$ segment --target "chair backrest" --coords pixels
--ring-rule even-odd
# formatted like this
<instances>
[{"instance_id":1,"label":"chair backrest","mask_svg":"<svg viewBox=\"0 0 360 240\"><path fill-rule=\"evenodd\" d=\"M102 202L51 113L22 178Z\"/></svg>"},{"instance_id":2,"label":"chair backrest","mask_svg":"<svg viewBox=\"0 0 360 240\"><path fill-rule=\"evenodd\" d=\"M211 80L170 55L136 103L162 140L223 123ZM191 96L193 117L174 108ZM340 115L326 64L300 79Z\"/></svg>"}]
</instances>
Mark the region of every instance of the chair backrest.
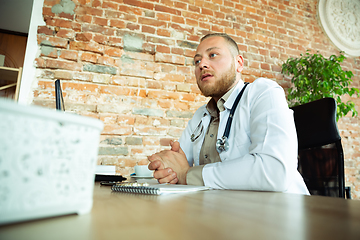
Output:
<instances>
[{"instance_id":1,"label":"chair backrest","mask_svg":"<svg viewBox=\"0 0 360 240\"><path fill-rule=\"evenodd\" d=\"M329 196L344 197L344 159L340 136L336 121L336 101L332 98L325 98L291 108L294 112L294 119L296 127L298 140L298 145L299 171L302 175L307 186L311 194Z\"/></svg>"}]
</instances>

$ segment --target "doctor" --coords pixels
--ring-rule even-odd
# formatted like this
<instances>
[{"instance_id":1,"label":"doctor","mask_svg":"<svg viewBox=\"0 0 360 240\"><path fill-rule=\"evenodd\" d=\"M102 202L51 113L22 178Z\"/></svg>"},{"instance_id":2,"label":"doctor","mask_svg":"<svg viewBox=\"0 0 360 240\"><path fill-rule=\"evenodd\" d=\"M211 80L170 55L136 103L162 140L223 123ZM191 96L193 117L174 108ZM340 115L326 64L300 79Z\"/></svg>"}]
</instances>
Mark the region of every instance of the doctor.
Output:
<instances>
[{"instance_id":1,"label":"doctor","mask_svg":"<svg viewBox=\"0 0 360 240\"><path fill-rule=\"evenodd\" d=\"M218 189L274 191L303 194L309 194L305 184L297 169L297 139L292 110L288 108L283 89L276 82L262 77L247 85L241 79L241 73L243 69L243 59L239 52L236 42L226 34L218 33L205 35L201 40L194 57L195 73L197 84L203 95L211 97L208 103L197 110L184 131L178 142L171 142L171 150L165 150L148 157L150 162L149 169L155 170L154 177L161 183L174 183L196 185L203 185Z\"/></svg>"}]
</instances>

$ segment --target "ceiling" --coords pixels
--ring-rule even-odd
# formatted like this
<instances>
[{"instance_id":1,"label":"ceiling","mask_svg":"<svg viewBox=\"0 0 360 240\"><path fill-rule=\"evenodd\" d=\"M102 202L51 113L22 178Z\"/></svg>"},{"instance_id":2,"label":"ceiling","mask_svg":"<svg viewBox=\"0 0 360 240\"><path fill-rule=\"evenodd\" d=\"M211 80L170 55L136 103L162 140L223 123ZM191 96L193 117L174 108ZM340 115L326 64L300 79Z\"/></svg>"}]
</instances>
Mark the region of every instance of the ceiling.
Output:
<instances>
[{"instance_id":1,"label":"ceiling","mask_svg":"<svg viewBox=\"0 0 360 240\"><path fill-rule=\"evenodd\" d=\"M27 34L29 29L33 0L0 0L0 29Z\"/></svg>"}]
</instances>

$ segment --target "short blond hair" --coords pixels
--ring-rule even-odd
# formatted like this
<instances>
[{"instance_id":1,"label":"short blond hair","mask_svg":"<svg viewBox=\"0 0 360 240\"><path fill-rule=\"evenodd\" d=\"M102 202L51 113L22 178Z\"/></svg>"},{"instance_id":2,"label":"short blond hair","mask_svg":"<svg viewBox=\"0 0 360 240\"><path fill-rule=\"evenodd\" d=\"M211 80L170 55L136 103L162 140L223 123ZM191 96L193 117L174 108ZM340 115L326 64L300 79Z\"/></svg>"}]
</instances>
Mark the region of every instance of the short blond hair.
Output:
<instances>
[{"instance_id":1,"label":"short blond hair","mask_svg":"<svg viewBox=\"0 0 360 240\"><path fill-rule=\"evenodd\" d=\"M225 33L209 33L201 38L200 42L201 42L206 39L212 37L221 37L226 40L227 44L228 42L230 52L235 56L240 55L240 52L237 44L230 36Z\"/></svg>"}]
</instances>

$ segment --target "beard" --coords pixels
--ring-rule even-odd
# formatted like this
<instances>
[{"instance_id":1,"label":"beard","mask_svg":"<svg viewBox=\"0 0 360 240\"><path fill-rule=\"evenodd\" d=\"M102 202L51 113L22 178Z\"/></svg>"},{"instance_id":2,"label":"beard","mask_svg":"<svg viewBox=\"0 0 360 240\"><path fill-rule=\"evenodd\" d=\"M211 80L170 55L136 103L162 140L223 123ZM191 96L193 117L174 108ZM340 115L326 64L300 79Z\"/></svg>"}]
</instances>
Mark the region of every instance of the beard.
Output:
<instances>
[{"instance_id":1,"label":"beard","mask_svg":"<svg viewBox=\"0 0 360 240\"><path fill-rule=\"evenodd\" d=\"M215 72L207 71L203 71L212 74L215 79L215 81L211 84L206 84L200 85L199 82L202 80L198 80L198 85L199 88L202 93L205 97L212 97L219 98L223 96L228 90L230 90L233 85L236 81L236 75L235 66L234 62L233 62L228 70L224 72L220 75L219 76L214 73Z\"/></svg>"}]
</instances>

